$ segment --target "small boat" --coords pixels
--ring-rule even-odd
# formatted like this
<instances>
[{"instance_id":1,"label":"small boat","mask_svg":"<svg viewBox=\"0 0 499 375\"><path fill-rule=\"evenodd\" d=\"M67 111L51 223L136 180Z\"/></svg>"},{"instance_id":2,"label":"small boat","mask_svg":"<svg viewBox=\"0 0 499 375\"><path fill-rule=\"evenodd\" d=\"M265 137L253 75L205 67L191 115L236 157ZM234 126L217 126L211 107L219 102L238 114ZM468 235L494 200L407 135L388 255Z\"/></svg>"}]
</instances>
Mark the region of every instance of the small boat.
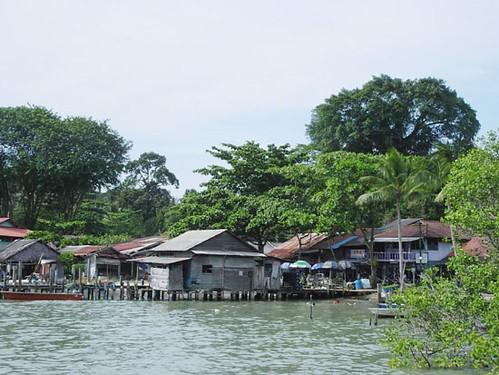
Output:
<instances>
[{"instance_id":1,"label":"small boat","mask_svg":"<svg viewBox=\"0 0 499 375\"><path fill-rule=\"evenodd\" d=\"M20 292L4 291L0 292L5 300L31 301L61 300L78 301L83 300L83 295L80 293L49 293L27 292Z\"/></svg>"},{"instance_id":2,"label":"small boat","mask_svg":"<svg viewBox=\"0 0 499 375\"><path fill-rule=\"evenodd\" d=\"M369 308L369 309L373 315L376 315L376 317L382 318L384 317L389 318L397 316L399 312L398 308L397 308L396 308L376 307L378 308Z\"/></svg>"},{"instance_id":3,"label":"small boat","mask_svg":"<svg viewBox=\"0 0 499 375\"><path fill-rule=\"evenodd\" d=\"M379 303L377 307L371 308L369 308L369 310L372 314L373 315L375 320L375 324L377 324L378 317L379 318L394 318L397 316L401 316L400 314L400 310L396 304L383 303Z\"/></svg>"}]
</instances>

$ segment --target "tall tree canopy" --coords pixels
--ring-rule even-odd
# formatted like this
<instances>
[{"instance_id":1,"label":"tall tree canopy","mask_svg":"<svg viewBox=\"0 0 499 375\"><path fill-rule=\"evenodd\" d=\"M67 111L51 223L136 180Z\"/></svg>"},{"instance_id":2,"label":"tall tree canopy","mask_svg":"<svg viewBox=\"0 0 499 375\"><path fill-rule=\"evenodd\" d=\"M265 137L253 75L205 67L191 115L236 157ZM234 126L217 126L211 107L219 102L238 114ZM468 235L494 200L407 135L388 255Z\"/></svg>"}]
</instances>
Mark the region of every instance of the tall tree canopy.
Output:
<instances>
[{"instance_id":1,"label":"tall tree canopy","mask_svg":"<svg viewBox=\"0 0 499 375\"><path fill-rule=\"evenodd\" d=\"M497 248L499 247L499 137L495 133L490 133L484 148L475 149L458 159L452 166L447 183L444 188L442 194L447 206L446 218L451 223L461 228L466 229L471 233L485 237Z\"/></svg>"},{"instance_id":2,"label":"tall tree canopy","mask_svg":"<svg viewBox=\"0 0 499 375\"><path fill-rule=\"evenodd\" d=\"M427 155L440 143L450 145L455 153L460 153L472 147L474 138L480 126L473 109L441 80L432 78L409 80L402 80L383 75L374 78L362 87L351 90L342 90L338 95L333 95L314 109L311 122L307 127L307 132L313 145L321 151L333 151L340 150L379 154L384 154L392 147L404 154Z\"/></svg>"},{"instance_id":3,"label":"tall tree canopy","mask_svg":"<svg viewBox=\"0 0 499 375\"><path fill-rule=\"evenodd\" d=\"M147 152L140 155L138 159L130 161L126 167L127 175L123 183L114 190L111 194L116 200L117 205L121 208L124 208L135 211L141 215L145 233L150 234L157 233L161 228L163 218L164 210L173 204L174 200L167 187L171 185L177 188L179 183L176 177L166 166L166 157L153 152Z\"/></svg>"},{"instance_id":4,"label":"tall tree canopy","mask_svg":"<svg viewBox=\"0 0 499 375\"><path fill-rule=\"evenodd\" d=\"M301 162L306 158L306 151L299 149L291 149L288 145L280 146L270 145L265 148L254 142L248 142L240 146L225 144L221 147L214 147L208 152L221 161L223 165L212 165L197 171L211 178L204 184L205 189L200 192L190 192L184 196L180 203L167 213L165 224L167 232L171 235L176 235L188 229L227 228L244 238L253 242L262 250L267 241L275 238L282 230L279 211L279 197L272 195L272 189L289 184L289 179L281 172L281 168Z\"/></svg>"},{"instance_id":5,"label":"tall tree canopy","mask_svg":"<svg viewBox=\"0 0 499 375\"><path fill-rule=\"evenodd\" d=\"M126 155L130 145L104 122L98 122L90 118L74 117L63 119L51 111L41 107L24 106L18 107L0 108L0 173L9 175L8 188L0 187L1 201L13 203L15 199L20 208L19 221L32 228L43 209L59 213L67 220L73 217L85 194L116 183L126 161ZM19 192L17 196L11 195L13 191Z\"/></svg>"}]
</instances>

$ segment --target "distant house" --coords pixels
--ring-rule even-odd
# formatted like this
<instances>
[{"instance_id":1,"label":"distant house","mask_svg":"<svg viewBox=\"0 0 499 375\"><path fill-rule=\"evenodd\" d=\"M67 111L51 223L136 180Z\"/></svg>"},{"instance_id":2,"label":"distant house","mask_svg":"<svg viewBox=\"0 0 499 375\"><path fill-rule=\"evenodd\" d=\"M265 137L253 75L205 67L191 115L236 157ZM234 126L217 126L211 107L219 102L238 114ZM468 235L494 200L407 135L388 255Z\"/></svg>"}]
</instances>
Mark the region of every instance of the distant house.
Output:
<instances>
[{"instance_id":1,"label":"distant house","mask_svg":"<svg viewBox=\"0 0 499 375\"><path fill-rule=\"evenodd\" d=\"M339 236L329 236L315 233L305 234L300 237L301 247L296 236L270 251L269 255L279 258L285 261L294 261L298 259L303 259L313 264L331 260L341 262L342 268L354 270L350 274L350 278L356 278L358 274L366 276L370 273L369 255L361 230ZM449 225L438 221L414 218L402 219L401 226L401 233L403 245L403 257L407 270L413 269L417 266L421 267L444 264L452 253L451 237ZM374 230L374 250L373 255L376 259L379 279L394 278L398 271L398 264L399 258L398 243L397 222L393 221Z\"/></svg>"},{"instance_id":2,"label":"distant house","mask_svg":"<svg viewBox=\"0 0 499 375\"><path fill-rule=\"evenodd\" d=\"M128 256L134 256L138 254L145 254L149 250L153 249L167 240L165 237L158 236L156 237L148 237L135 239L122 243L115 244L110 247L119 252Z\"/></svg>"},{"instance_id":3,"label":"distant house","mask_svg":"<svg viewBox=\"0 0 499 375\"><path fill-rule=\"evenodd\" d=\"M468 254L473 256L488 257L491 247L490 243L486 239L478 237L472 237L470 240L463 244L462 249Z\"/></svg>"},{"instance_id":4,"label":"distant house","mask_svg":"<svg viewBox=\"0 0 499 375\"><path fill-rule=\"evenodd\" d=\"M1 270L16 280L30 275L36 272L44 276L50 276L49 273L52 273L53 281L63 277L63 271L62 267L58 262L59 253L55 250L48 246L38 240L32 239L22 239L11 242L7 246L0 250L0 266Z\"/></svg>"},{"instance_id":5,"label":"distant house","mask_svg":"<svg viewBox=\"0 0 499 375\"><path fill-rule=\"evenodd\" d=\"M326 261L332 259L332 254L330 248L331 242L335 237L319 233L306 233L304 234L300 234L300 237L294 236L287 241L278 245L268 252L268 255L286 261L294 261L300 259L306 260L311 264Z\"/></svg>"},{"instance_id":6,"label":"distant house","mask_svg":"<svg viewBox=\"0 0 499 375\"><path fill-rule=\"evenodd\" d=\"M202 290L207 291L220 290L249 291L257 289L279 289L279 262L259 252L255 248L224 229L218 230L193 230L167 241L151 250L150 254L146 257L133 259L131 261L150 265L151 283L155 284L154 275L161 276L162 284L156 287L167 290Z\"/></svg>"},{"instance_id":7,"label":"distant house","mask_svg":"<svg viewBox=\"0 0 499 375\"><path fill-rule=\"evenodd\" d=\"M406 265L406 271L414 270L418 268L445 264L448 258L452 253L452 246L450 240L451 235L449 225L438 221L418 219L404 219L402 223L401 232L403 251L403 261ZM373 255L377 262L377 270L379 279L395 279L398 272L399 258L397 221L393 221L382 227L376 229L374 239L374 251ZM347 261L362 274L366 275L370 273L369 256L364 240L361 236L352 236L350 240L344 242L339 246L333 246L335 258Z\"/></svg>"},{"instance_id":8,"label":"distant house","mask_svg":"<svg viewBox=\"0 0 499 375\"><path fill-rule=\"evenodd\" d=\"M25 238L29 234L30 230L18 227L12 219L5 217L0 217L0 250L6 246L11 242L16 240Z\"/></svg>"},{"instance_id":9,"label":"distant house","mask_svg":"<svg viewBox=\"0 0 499 375\"><path fill-rule=\"evenodd\" d=\"M80 258L85 266L85 274L88 279L103 278L110 280L117 280L121 276L125 279L132 277L130 268L130 264L125 262L129 257L112 248L111 246L85 245L78 246L66 246L59 251L62 253L71 253ZM129 269L123 271L122 266Z\"/></svg>"}]
</instances>

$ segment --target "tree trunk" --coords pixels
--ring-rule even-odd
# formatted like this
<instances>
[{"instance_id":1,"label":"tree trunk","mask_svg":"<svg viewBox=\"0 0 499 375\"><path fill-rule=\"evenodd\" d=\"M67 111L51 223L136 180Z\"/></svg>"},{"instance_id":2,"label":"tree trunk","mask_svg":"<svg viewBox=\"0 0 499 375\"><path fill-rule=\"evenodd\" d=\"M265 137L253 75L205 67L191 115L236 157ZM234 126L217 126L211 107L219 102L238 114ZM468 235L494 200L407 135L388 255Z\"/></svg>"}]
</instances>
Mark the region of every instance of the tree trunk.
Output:
<instances>
[{"instance_id":1,"label":"tree trunk","mask_svg":"<svg viewBox=\"0 0 499 375\"><path fill-rule=\"evenodd\" d=\"M371 273L370 278L371 288L376 288L377 284L377 260L374 256L374 228L370 228L370 234L368 246L369 255L370 261Z\"/></svg>"},{"instance_id":2,"label":"tree trunk","mask_svg":"<svg viewBox=\"0 0 499 375\"><path fill-rule=\"evenodd\" d=\"M451 239L452 247L453 252L455 253L457 249L457 246L455 236L454 229L452 224L449 224L450 230ZM448 212L450 210L450 206L448 205L447 204L447 208Z\"/></svg>"},{"instance_id":3,"label":"tree trunk","mask_svg":"<svg viewBox=\"0 0 499 375\"><path fill-rule=\"evenodd\" d=\"M301 238L299 233L297 234L296 234L298 241L299 246L298 253L298 260L301 260L302 246Z\"/></svg>"},{"instance_id":4,"label":"tree trunk","mask_svg":"<svg viewBox=\"0 0 499 375\"><path fill-rule=\"evenodd\" d=\"M399 273L400 291L403 291L404 287L404 274L403 253L402 239L401 232L401 215L400 202L397 202L396 206L397 212L397 229L398 239L399 261Z\"/></svg>"}]
</instances>

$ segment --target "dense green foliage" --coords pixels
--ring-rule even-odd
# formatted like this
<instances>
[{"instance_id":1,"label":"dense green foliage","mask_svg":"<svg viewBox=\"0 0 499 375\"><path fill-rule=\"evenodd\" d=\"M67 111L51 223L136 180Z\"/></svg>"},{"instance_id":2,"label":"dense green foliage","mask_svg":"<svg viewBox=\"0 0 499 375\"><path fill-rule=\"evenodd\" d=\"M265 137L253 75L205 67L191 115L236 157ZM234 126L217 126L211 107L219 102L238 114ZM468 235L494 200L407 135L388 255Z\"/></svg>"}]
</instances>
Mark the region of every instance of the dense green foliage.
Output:
<instances>
[{"instance_id":1,"label":"dense green foliage","mask_svg":"<svg viewBox=\"0 0 499 375\"><path fill-rule=\"evenodd\" d=\"M448 181L443 192L444 199L449 208L446 215L446 219L457 226L467 230L471 233L485 237L495 246L499 248L499 141L496 135L490 134L483 149L474 149L456 161L451 169Z\"/></svg>"},{"instance_id":2,"label":"dense green foliage","mask_svg":"<svg viewBox=\"0 0 499 375\"><path fill-rule=\"evenodd\" d=\"M449 268L453 273L452 277L439 276L434 272L427 272L420 285L406 289L403 294L394 297L394 301L400 305L403 316L398 319L387 330L384 342L391 350L394 355L391 360L391 364L397 366L436 367L486 367L497 370L499 365L499 265L497 253L487 259L469 256L458 250L457 255L449 262Z\"/></svg>"},{"instance_id":3,"label":"dense green foliage","mask_svg":"<svg viewBox=\"0 0 499 375\"><path fill-rule=\"evenodd\" d=\"M399 366L436 367L486 367L494 371L499 371L499 232L497 191L499 187L499 143L496 135L491 134L483 149L475 149L460 158L453 164L442 194L447 206L446 218L456 227L466 233L483 236L489 246L488 256L482 258L468 255L460 250L456 250L456 256L449 261L450 276L437 274L434 270L428 270L421 284L407 289L401 294L395 297L395 301L402 306L403 317L387 330L385 342L394 355L391 364Z\"/></svg>"},{"instance_id":4,"label":"dense green foliage","mask_svg":"<svg viewBox=\"0 0 499 375\"><path fill-rule=\"evenodd\" d=\"M383 154L393 147L402 153L416 155L429 155L438 143L448 144L458 153L465 151L473 146L473 139L480 127L472 108L441 80L430 78L403 81L384 75L373 79L359 89L343 90L337 95L332 96L314 109L311 122L307 128L307 132L314 146L321 151L332 151L341 150L366 153Z\"/></svg>"},{"instance_id":5,"label":"dense green foliage","mask_svg":"<svg viewBox=\"0 0 499 375\"><path fill-rule=\"evenodd\" d=\"M424 193L428 193L429 183L429 177L416 160L405 157L395 149L390 149L384 158L377 174L363 177L360 179L370 187L369 191L359 196L357 203L361 206L374 202L391 202L395 205L397 224L399 259L399 278L400 288L403 289L404 285L405 264L403 261L403 251L401 233L401 222L402 216L401 211L403 203L409 206L413 205L418 202Z\"/></svg>"},{"instance_id":6,"label":"dense green foliage","mask_svg":"<svg viewBox=\"0 0 499 375\"><path fill-rule=\"evenodd\" d=\"M280 187L289 186L290 179L282 172L282 168L288 167L306 161L306 152L300 149L292 150L288 145L280 146L269 145L266 149L254 142L248 142L240 146L225 144L223 148L214 147L208 152L221 161L225 165L212 165L197 171L202 174L210 177L209 181L204 185L204 190L200 192L191 191L186 193L180 204L168 211L165 218L166 229L169 235L176 235L189 229L226 228L254 243L262 250L267 241L272 240L282 234L282 224L280 218L280 200L274 189Z\"/></svg>"},{"instance_id":7,"label":"dense green foliage","mask_svg":"<svg viewBox=\"0 0 499 375\"><path fill-rule=\"evenodd\" d=\"M104 236L108 234L128 237L160 232L164 211L173 204L173 199L167 189L168 185L178 186L177 178L166 168L166 157L153 153L144 153L136 160L129 161L126 155L131 145L105 123L82 117L72 117L62 118L46 108L33 106L23 106L10 108L0 108L0 216L12 216L19 224L44 231L46 238L68 235L77 236L85 235Z\"/></svg>"},{"instance_id":8,"label":"dense green foliage","mask_svg":"<svg viewBox=\"0 0 499 375\"><path fill-rule=\"evenodd\" d=\"M9 176L6 188L2 189L3 196L1 200L4 204L0 209L4 215L14 212L19 222L29 227L34 227L41 213L56 213L65 220L71 220L86 194L118 182L118 178L125 164L129 144L105 123L95 121L89 118L75 117L62 119L51 111L41 107L17 107L15 108L0 108L0 150L3 172Z\"/></svg>"}]
</instances>

